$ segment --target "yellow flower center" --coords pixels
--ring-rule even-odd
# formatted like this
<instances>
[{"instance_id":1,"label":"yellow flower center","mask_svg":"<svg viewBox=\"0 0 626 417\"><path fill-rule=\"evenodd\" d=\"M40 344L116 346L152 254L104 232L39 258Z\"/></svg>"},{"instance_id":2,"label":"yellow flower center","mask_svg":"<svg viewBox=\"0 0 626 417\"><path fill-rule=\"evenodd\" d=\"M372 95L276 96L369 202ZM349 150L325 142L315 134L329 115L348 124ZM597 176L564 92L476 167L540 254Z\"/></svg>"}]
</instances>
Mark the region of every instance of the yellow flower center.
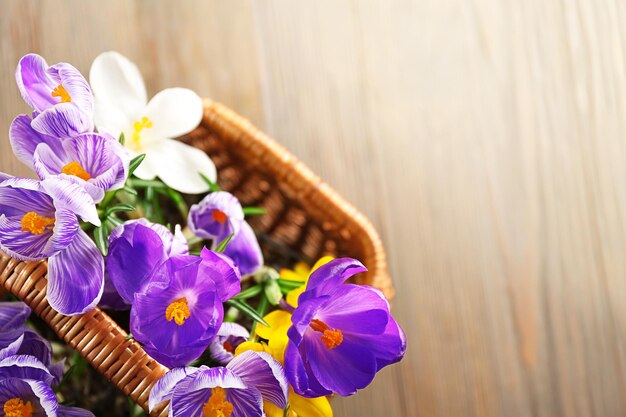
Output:
<instances>
[{"instance_id":1,"label":"yellow flower center","mask_svg":"<svg viewBox=\"0 0 626 417\"><path fill-rule=\"evenodd\" d=\"M203 407L203 417L230 417L233 412L233 406L230 402L226 401L226 391L221 387L217 387L212 389L212 395Z\"/></svg>"},{"instance_id":2,"label":"yellow flower center","mask_svg":"<svg viewBox=\"0 0 626 417\"><path fill-rule=\"evenodd\" d=\"M185 320L189 318L191 314L185 297L183 297L174 301L167 307L166 312L166 320L170 321L174 320L177 325L180 326L184 325Z\"/></svg>"},{"instance_id":3,"label":"yellow flower center","mask_svg":"<svg viewBox=\"0 0 626 417\"><path fill-rule=\"evenodd\" d=\"M34 212L28 212L22 217L21 222L21 231L25 232L29 232L35 235L43 234L46 230L52 228L55 222L55 218L49 218L41 216Z\"/></svg>"},{"instance_id":4,"label":"yellow flower center","mask_svg":"<svg viewBox=\"0 0 626 417\"><path fill-rule=\"evenodd\" d=\"M212 216L213 220L217 221L218 223L223 224L225 223L227 219L227 215L223 211L216 209L214 211L213 209Z\"/></svg>"},{"instance_id":5,"label":"yellow flower center","mask_svg":"<svg viewBox=\"0 0 626 417\"><path fill-rule=\"evenodd\" d=\"M78 162L74 161L65 165L62 169L62 173L75 176L80 178L86 181L92 177Z\"/></svg>"},{"instance_id":6,"label":"yellow flower center","mask_svg":"<svg viewBox=\"0 0 626 417\"><path fill-rule=\"evenodd\" d=\"M3 407L4 415L6 417L31 417L33 413L33 409L30 401L25 404L22 399L18 398L14 398L5 402Z\"/></svg>"},{"instance_id":7,"label":"yellow flower center","mask_svg":"<svg viewBox=\"0 0 626 417\"><path fill-rule=\"evenodd\" d=\"M69 94L63 86L64 85L60 84L52 91L51 96L54 97L58 97L61 99L60 103L66 103L71 102L71 98Z\"/></svg>"},{"instance_id":8,"label":"yellow flower center","mask_svg":"<svg viewBox=\"0 0 626 417\"><path fill-rule=\"evenodd\" d=\"M146 117L142 117L140 121L136 121L133 126L134 130L132 134L133 144L136 149L140 149L141 135L142 130L151 128L153 125L152 121Z\"/></svg>"},{"instance_id":9,"label":"yellow flower center","mask_svg":"<svg viewBox=\"0 0 626 417\"><path fill-rule=\"evenodd\" d=\"M343 335L341 330L336 329L332 329L325 323L317 319L313 319L309 325L314 331L322 333L321 339L324 344L329 351L341 345L343 341Z\"/></svg>"}]
</instances>

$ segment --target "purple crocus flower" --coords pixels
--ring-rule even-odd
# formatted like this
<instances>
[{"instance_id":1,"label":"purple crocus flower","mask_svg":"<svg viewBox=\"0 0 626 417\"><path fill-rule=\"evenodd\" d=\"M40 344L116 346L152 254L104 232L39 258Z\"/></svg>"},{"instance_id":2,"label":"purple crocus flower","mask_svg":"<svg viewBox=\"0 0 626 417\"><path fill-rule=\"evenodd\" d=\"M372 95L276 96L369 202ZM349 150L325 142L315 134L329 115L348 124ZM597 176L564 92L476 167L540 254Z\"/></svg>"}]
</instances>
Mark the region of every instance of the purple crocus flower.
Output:
<instances>
[{"instance_id":1,"label":"purple crocus flower","mask_svg":"<svg viewBox=\"0 0 626 417\"><path fill-rule=\"evenodd\" d=\"M204 249L200 257L187 255L175 255L156 267L141 291L135 293L130 322L132 335L144 345L144 349L159 362L169 367L183 366L198 358L206 349L215 336L223 321L223 302L240 292L240 275L238 270L226 256Z\"/></svg>"},{"instance_id":2,"label":"purple crocus flower","mask_svg":"<svg viewBox=\"0 0 626 417\"><path fill-rule=\"evenodd\" d=\"M224 253L234 260L243 275L251 274L257 271L263 264L263 255L253 230L244 219L243 209L236 197L227 192L220 191L209 194L199 203L192 206L189 211L188 224L194 234L205 239L213 239L213 249L224 239L232 233L233 237L225 249Z\"/></svg>"},{"instance_id":3,"label":"purple crocus flower","mask_svg":"<svg viewBox=\"0 0 626 417\"><path fill-rule=\"evenodd\" d=\"M189 212L188 220L188 224L191 230L195 235L205 239L221 240L232 234L236 234L241 229L241 224L244 220L244 215L242 207L237 198L228 192L220 191L208 194L200 203L192 205Z\"/></svg>"},{"instance_id":4,"label":"purple crocus flower","mask_svg":"<svg viewBox=\"0 0 626 417\"><path fill-rule=\"evenodd\" d=\"M348 258L340 258L323 265L311 274L306 289L298 298L298 306L292 314L292 326L288 331L289 341L285 353L285 367L288 378L296 393L306 397L317 397L334 393L345 396L350 395L370 384L377 372L385 366L398 361L403 357L406 347L406 339L402 330L390 314L389 305L381 292L371 287L342 283L355 274L367 270L359 261Z\"/></svg>"},{"instance_id":5,"label":"purple crocus flower","mask_svg":"<svg viewBox=\"0 0 626 417\"><path fill-rule=\"evenodd\" d=\"M47 370L44 365L33 356L21 355L15 355L0 361L0 405L5 417L29 417L34 416L59 417L93 417L92 413L82 409L59 405L53 387L58 381Z\"/></svg>"},{"instance_id":6,"label":"purple crocus flower","mask_svg":"<svg viewBox=\"0 0 626 417\"><path fill-rule=\"evenodd\" d=\"M188 254L188 244L178 226L174 235L164 226L150 222L145 219L128 221L114 229L109 238L109 253L106 259L107 271L113 285L117 290L122 300L129 304L133 303L135 293L140 291L147 282L154 268L172 256Z\"/></svg>"},{"instance_id":7,"label":"purple crocus flower","mask_svg":"<svg viewBox=\"0 0 626 417\"><path fill-rule=\"evenodd\" d=\"M237 347L242 343L248 340L250 337L248 330L239 324L230 322L224 322L218 331L216 336L209 346L212 358L222 365L228 364L234 357L234 353Z\"/></svg>"},{"instance_id":8,"label":"purple crocus flower","mask_svg":"<svg viewBox=\"0 0 626 417\"><path fill-rule=\"evenodd\" d=\"M33 168L41 179L59 175L64 176L69 180L77 183L87 190L95 202L101 201L106 191L122 188L128 176L130 156L123 146L110 135L93 133L82 134L68 139L62 140L39 134L31 128L23 118L17 117L10 128L10 137L12 146L15 153L21 160Z\"/></svg>"},{"instance_id":9,"label":"purple crocus flower","mask_svg":"<svg viewBox=\"0 0 626 417\"><path fill-rule=\"evenodd\" d=\"M76 68L66 63L60 63L50 66L46 62L41 56L34 54L28 54L23 57L18 64L16 71L16 79L18 87L26 103L32 107L36 113L31 123L32 127L40 133L54 137L61 138L73 137L79 134L93 131L93 112L94 102L92 93L88 83Z\"/></svg>"},{"instance_id":10,"label":"purple crocus flower","mask_svg":"<svg viewBox=\"0 0 626 417\"><path fill-rule=\"evenodd\" d=\"M263 409L263 401L268 401L283 409L287 406L288 385L281 365L267 353L248 351L237 356L225 367L209 368L205 366L198 368L189 367L173 369L157 382L150 393L149 406L151 411L164 401L170 401L169 415L175 417L215 416L232 417L258 417L265 416Z\"/></svg>"},{"instance_id":11,"label":"purple crocus flower","mask_svg":"<svg viewBox=\"0 0 626 417\"><path fill-rule=\"evenodd\" d=\"M0 249L14 258L31 261L48 258L48 281L47 300L54 309L66 315L82 314L97 305L103 291L103 274L104 264L101 254L93 242L80 228L76 215L99 227L100 221L92 198L83 188L76 184L57 177L51 177L40 182L31 179L9 178L0 183Z\"/></svg>"},{"instance_id":12,"label":"purple crocus flower","mask_svg":"<svg viewBox=\"0 0 626 417\"><path fill-rule=\"evenodd\" d=\"M31 312L30 308L21 302L0 302L0 360L17 353L24 339L24 325Z\"/></svg>"}]
</instances>

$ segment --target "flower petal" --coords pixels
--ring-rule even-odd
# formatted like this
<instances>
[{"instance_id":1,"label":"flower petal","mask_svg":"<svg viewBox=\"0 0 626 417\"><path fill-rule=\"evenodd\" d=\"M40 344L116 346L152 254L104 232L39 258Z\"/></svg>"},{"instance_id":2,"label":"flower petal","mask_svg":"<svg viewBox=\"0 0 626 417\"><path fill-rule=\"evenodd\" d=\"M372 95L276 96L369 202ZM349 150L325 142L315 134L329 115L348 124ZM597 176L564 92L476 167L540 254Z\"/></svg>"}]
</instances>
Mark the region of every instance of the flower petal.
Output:
<instances>
[{"instance_id":1,"label":"flower petal","mask_svg":"<svg viewBox=\"0 0 626 417\"><path fill-rule=\"evenodd\" d=\"M231 370L244 381L247 386L256 388L261 394L264 400L269 401L284 409L287 405L288 385L284 371L281 365L273 358L268 354L264 352L247 351L232 359L226 367Z\"/></svg>"},{"instance_id":2,"label":"flower petal","mask_svg":"<svg viewBox=\"0 0 626 417\"><path fill-rule=\"evenodd\" d=\"M225 249L224 254L233 259L238 267L242 275L254 274L264 263L263 255L254 231L246 221L242 221L240 232L234 236ZM218 244L216 239L213 244Z\"/></svg>"},{"instance_id":3,"label":"flower petal","mask_svg":"<svg viewBox=\"0 0 626 417\"><path fill-rule=\"evenodd\" d=\"M156 94L149 102L145 110L145 115L153 124L146 134L154 138L175 138L181 136L190 132L198 126L202 120L203 110L202 100L194 91L184 88L168 88Z\"/></svg>"},{"instance_id":4,"label":"flower petal","mask_svg":"<svg viewBox=\"0 0 626 417\"><path fill-rule=\"evenodd\" d=\"M0 361L0 380L7 378L16 378L37 380L44 382L49 385L54 382L54 377L49 372L45 365L35 357L27 355L15 355L6 358Z\"/></svg>"},{"instance_id":5,"label":"flower petal","mask_svg":"<svg viewBox=\"0 0 626 417\"><path fill-rule=\"evenodd\" d=\"M76 315L85 313L97 305L102 295L104 284L104 262L101 254L95 243L80 229L70 246L48 259L48 288L47 299L53 309L67 315Z\"/></svg>"},{"instance_id":6,"label":"flower petal","mask_svg":"<svg viewBox=\"0 0 626 417\"><path fill-rule=\"evenodd\" d=\"M47 178L40 183L45 190L54 200L54 205L58 208L66 208L74 212L84 220L89 222L98 228L101 224L93 198L78 184L71 181L71 176L66 176L66 178L56 177Z\"/></svg>"},{"instance_id":7,"label":"flower petal","mask_svg":"<svg viewBox=\"0 0 626 417\"><path fill-rule=\"evenodd\" d=\"M50 256L48 243L52 235L51 231L40 234L33 234L21 230L21 216L14 216L9 218L0 213L0 249L10 256L17 259L25 261L36 261Z\"/></svg>"},{"instance_id":8,"label":"flower petal","mask_svg":"<svg viewBox=\"0 0 626 417\"><path fill-rule=\"evenodd\" d=\"M31 313L31 309L24 303L19 301L13 302L0 302L0 332L5 331L11 328L17 328L23 326Z\"/></svg>"},{"instance_id":9,"label":"flower petal","mask_svg":"<svg viewBox=\"0 0 626 417\"><path fill-rule=\"evenodd\" d=\"M304 360L301 353L294 343L288 343L285 353L285 371L289 382L296 393L305 397L311 398L330 395L332 392L321 385L314 376L311 370L309 363Z\"/></svg>"},{"instance_id":10,"label":"flower petal","mask_svg":"<svg viewBox=\"0 0 626 417\"><path fill-rule=\"evenodd\" d=\"M377 371L376 359L373 354L367 347L353 341L348 338L344 338L342 343L334 349L327 349L316 334L310 330L305 336L304 347L307 359L313 374L322 386L335 393L344 396L352 395L359 389L364 388L372 382Z\"/></svg>"},{"instance_id":11,"label":"flower petal","mask_svg":"<svg viewBox=\"0 0 626 417\"><path fill-rule=\"evenodd\" d=\"M89 78L96 101L95 112L95 122L99 130L107 131L116 137L136 119L140 117L147 103L147 96L144 81L136 65L122 55L112 50L99 55L92 64Z\"/></svg>"},{"instance_id":12,"label":"flower petal","mask_svg":"<svg viewBox=\"0 0 626 417\"><path fill-rule=\"evenodd\" d=\"M261 395L255 388L249 387L245 389L228 389L226 395L226 400L233 404L233 412L231 417L265 417L263 409L263 400Z\"/></svg>"},{"instance_id":13,"label":"flower petal","mask_svg":"<svg viewBox=\"0 0 626 417\"><path fill-rule=\"evenodd\" d=\"M74 103L61 103L44 111L35 117L31 123L32 128L41 134L63 139L73 137L93 130L93 123L89 115L80 110Z\"/></svg>"},{"instance_id":14,"label":"flower petal","mask_svg":"<svg viewBox=\"0 0 626 417\"><path fill-rule=\"evenodd\" d=\"M94 417L94 414L84 409L76 407L70 407L59 405L57 417Z\"/></svg>"},{"instance_id":15,"label":"flower petal","mask_svg":"<svg viewBox=\"0 0 626 417\"><path fill-rule=\"evenodd\" d=\"M238 389L242 390L247 388L244 382L236 375L231 371L225 368L210 368L203 366L195 373L182 380L174 390L170 406L172 411L173 417L189 417L202 415L202 408L211 396L211 388L220 387L230 391L230 389Z\"/></svg>"},{"instance_id":16,"label":"flower petal","mask_svg":"<svg viewBox=\"0 0 626 417\"><path fill-rule=\"evenodd\" d=\"M9 138L14 153L18 159L29 167L33 167L33 155L37 146L42 143L48 144L55 154L62 152L62 140L58 138L42 134L35 130L31 126L31 117L25 114L16 117L12 122L9 131Z\"/></svg>"},{"instance_id":17,"label":"flower petal","mask_svg":"<svg viewBox=\"0 0 626 417\"><path fill-rule=\"evenodd\" d=\"M59 84L52 79L47 71L49 67L44 58L36 54L28 54L20 59L16 71L16 79L18 87L26 103L34 109L41 112L47 108L57 104L58 100L50 94Z\"/></svg>"},{"instance_id":18,"label":"flower petal","mask_svg":"<svg viewBox=\"0 0 626 417\"><path fill-rule=\"evenodd\" d=\"M81 73L73 65L66 63L58 63L53 65L48 69L48 73L57 78L70 97L72 103L76 105L86 115L86 119L91 123L93 113L94 103L93 95L90 87L87 81ZM92 124L89 130L94 130Z\"/></svg>"},{"instance_id":19,"label":"flower petal","mask_svg":"<svg viewBox=\"0 0 626 417\"><path fill-rule=\"evenodd\" d=\"M224 302L233 297L241 291L241 276L239 271L231 259L223 254L211 251L203 247L200 256L202 260L200 267L200 273L205 277L212 279L215 284L219 298Z\"/></svg>"},{"instance_id":20,"label":"flower petal","mask_svg":"<svg viewBox=\"0 0 626 417\"><path fill-rule=\"evenodd\" d=\"M197 194L207 192L210 188L202 179L199 174L203 174L214 182L217 176L215 166L208 156L201 150L172 139L163 139L151 144L145 150L146 156L143 162L135 171L136 176L143 179L153 179L156 175L166 184L174 189L187 194Z\"/></svg>"},{"instance_id":21,"label":"flower petal","mask_svg":"<svg viewBox=\"0 0 626 417\"><path fill-rule=\"evenodd\" d=\"M211 192L198 203L191 206L188 217L188 224L192 232L197 236L207 239L214 239L216 245L222 240L232 234L238 234L244 221L244 215L242 207L239 201L233 194L223 191ZM221 214L221 217L215 217L216 211Z\"/></svg>"},{"instance_id":22,"label":"flower petal","mask_svg":"<svg viewBox=\"0 0 626 417\"><path fill-rule=\"evenodd\" d=\"M24 380L16 378L9 378L5 379L0 379L0 403L5 403L7 400L15 398L27 398L36 399L35 407L43 409L43 413L36 413L37 416L42 415L48 417L53 417L57 416L58 406L58 402L54 391L44 382L37 380Z\"/></svg>"},{"instance_id":23,"label":"flower petal","mask_svg":"<svg viewBox=\"0 0 626 417\"><path fill-rule=\"evenodd\" d=\"M23 328L15 328L3 331L0 335L0 361L8 357L15 355L18 351L23 342L24 338Z\"/></svg>"},{"instance_id":24,"label":"flower petal","mask_svg":"<svg viewBox=\"0 0 626 417\"><path fill-rule=\"evenodd\" d=\"M321 266L312 273L308 281L306 293L311 293L310 296L317 296L328 292L344 282L352 276L358 273L367 271L363 264L357 260L350 258L337 258ZM301 296L300 302L303 301Z\"/></svg>"},{"instance_id":25,"label":"flower petal","mask_svg":"<svg viewBox=\"0 0 626 417\"><path fill-rule=\"evenodd\" d=\"M158 380L151 390L149 398L149 410L151 411L163 402L171 399L175 388L179 382L188 376L197 372L199 368L191 367L183 367L179 368L175 368L171 370Z\"/></svg>"}]
</instances>

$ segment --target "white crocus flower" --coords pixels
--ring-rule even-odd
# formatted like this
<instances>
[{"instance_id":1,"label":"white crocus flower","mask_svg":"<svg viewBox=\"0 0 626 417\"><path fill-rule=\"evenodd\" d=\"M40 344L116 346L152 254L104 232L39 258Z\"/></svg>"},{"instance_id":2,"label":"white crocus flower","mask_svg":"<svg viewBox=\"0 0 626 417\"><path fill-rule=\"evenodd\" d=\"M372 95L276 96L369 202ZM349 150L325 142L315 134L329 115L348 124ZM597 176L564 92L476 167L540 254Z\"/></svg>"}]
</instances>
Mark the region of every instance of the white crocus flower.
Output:
<instances>
[{"instance_id":1,"label":"white crocus flower","mask_svg":"<svg viewBox=\"0 0 626 417\"><path fill-rule=\"evenodd\" d=\"M117 52L106 52L98 56L93 62L90 72L90 82L95 98L95 124L99 131L105 131L118 138L124 132L126 147L135 155L146 154L145 159L135 172L136 177L148 180L158 177L171 188L185 193L194 194L206 192L210 189L198 173L202 173L212 181L216 181L216 170L214 164L205 153L200 150L173 139L190 132L200 124L203 112L202 100L195 92L184 88L169 88L159 92L148 102L144 81L136 65Z\"/></svg>"}]
</instances>

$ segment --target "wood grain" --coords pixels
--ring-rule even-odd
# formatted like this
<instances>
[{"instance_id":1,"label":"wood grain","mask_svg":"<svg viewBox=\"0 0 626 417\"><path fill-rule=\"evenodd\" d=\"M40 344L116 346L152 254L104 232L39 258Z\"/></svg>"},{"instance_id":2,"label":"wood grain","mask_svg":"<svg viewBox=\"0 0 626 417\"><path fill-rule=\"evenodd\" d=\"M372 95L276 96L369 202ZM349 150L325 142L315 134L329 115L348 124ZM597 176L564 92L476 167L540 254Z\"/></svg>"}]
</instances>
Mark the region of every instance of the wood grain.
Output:
<instances>
[{"instance_id":1,"label":"wood grain","mask_svg":"<svg viewBox=\"0 0 626 417\"><path fill-rule=\"evenodd\" d=\"M626 8L619 0L506 1L476 0L228 1L46 1L0 0L0 131L6 132L13 116L27 110L14 85L13 70L20 55L32 51L44 54L50 62L69 61L87 73L91 60L101 51L115 48L135 60L143 70L151 93L172 85L186 86L230 106L278 139L372 219L385 239L398 292L393 311L408 333L409 349L404 362L382 371L372 386L357 396L334 402L336 416L408 416L441 417L494 416L622 416L626 414L626 147ZM0 170L25 175L29 172L13 158L7 139L0 141Z\"/></svg>"}]
</instances>

